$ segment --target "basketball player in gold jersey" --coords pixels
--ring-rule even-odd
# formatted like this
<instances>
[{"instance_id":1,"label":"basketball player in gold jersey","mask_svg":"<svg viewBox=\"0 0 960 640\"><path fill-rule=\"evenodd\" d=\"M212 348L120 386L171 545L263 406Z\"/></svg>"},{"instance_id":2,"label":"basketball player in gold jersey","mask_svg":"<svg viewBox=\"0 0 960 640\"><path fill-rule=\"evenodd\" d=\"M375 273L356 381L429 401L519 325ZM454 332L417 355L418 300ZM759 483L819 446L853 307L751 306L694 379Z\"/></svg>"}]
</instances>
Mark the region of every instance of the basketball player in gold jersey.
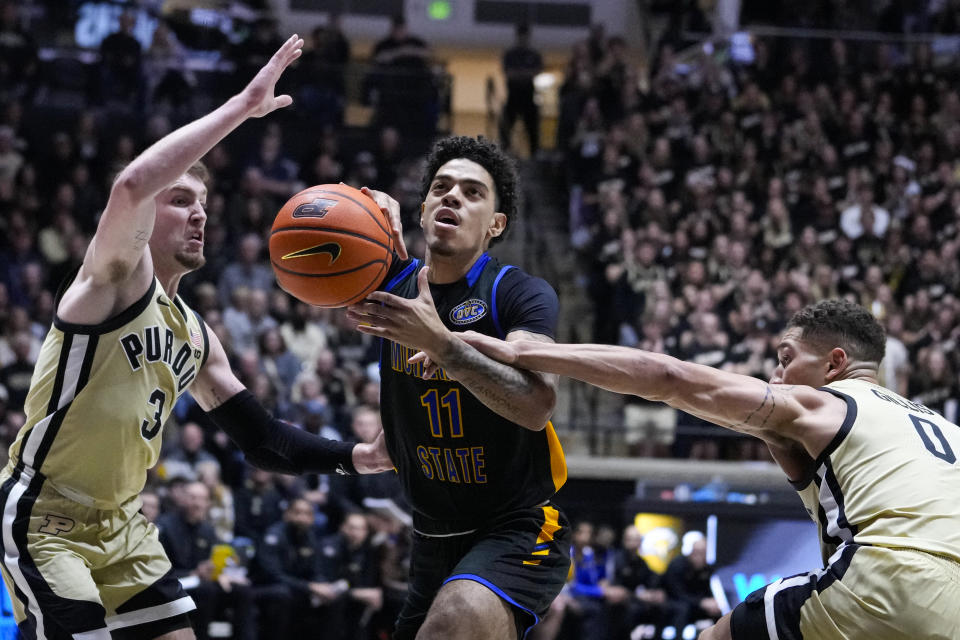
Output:
<instances>
[{"instance_id":1,"label":"basketball player in gold jersey","mask_svg":"<svg viewBox=\"0 0 960 640\"><path fill-rule=\"evenodd\" d=\"M391 467L382 439L370 445L335 442L317 438L271 417L234 376L218 338L176 294L181 276L203 265L205 170L198 159L241 123L292 103L290 96L274 96L274 86L285 68L300 55L303 41L293 35L243 90L211 113L169 134L146 150L119 174L81 267L58 297L54 321L39 356L26 404L27 421L10 450L10 462L0 475L2 571L22 634L29 639L194 638L186 613L195 607L173 575L154 528L138 510L147 470L158 460L162 427L177 399L186 389L257 466L288 473L342 470L374 473Z\"/></svg>"},{"instance_id":2,"label":"basketball player in gold jersey","mask_svg":"<svg viewBox=\"0 0 960 640\"><path fill-rule=\"evenodd\" d=\"M624 347L600 345L558 345L527 341L505 342L475 333L461 334L465 341L496 360L533 370L565 375L614 391L660 401L725 427L761 438L798 491L808 512L818 524L825 568L777 581L757 591L700 636L702 640L910 640L960 638L960 501L957 496L960 479L960 428L924 406L910 401L877 384L878 366L884 355L885 337L882 328L863 307L841 300L826 300L801 310L790 320L778 346L779 363L769 383L662 355Z\"/></svg>"}]
</instances>

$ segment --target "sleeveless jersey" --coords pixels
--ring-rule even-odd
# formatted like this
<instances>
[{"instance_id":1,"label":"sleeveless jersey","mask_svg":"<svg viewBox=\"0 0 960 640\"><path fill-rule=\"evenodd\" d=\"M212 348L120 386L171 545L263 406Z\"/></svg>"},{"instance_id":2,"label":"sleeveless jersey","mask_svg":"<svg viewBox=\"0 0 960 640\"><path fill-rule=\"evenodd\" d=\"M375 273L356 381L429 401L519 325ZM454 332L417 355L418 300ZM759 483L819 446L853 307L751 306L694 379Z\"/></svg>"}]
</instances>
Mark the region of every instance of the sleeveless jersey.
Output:
<instances>
[{"instance_id":1,"label":"sleeveless jersey","mask_svg":"<svg viewBox=\"0 0 960 640\"><path fill-rule=\"evenodd\" d=\"M807 510L818 524L824 561L842 544L853 543L920 550L960 561L960 502L957 498L957 489L960 485L960 428L924 406L910 401L879 385L857 380L843 380L822 388L847 402L847 414L840 430L815 463L814 477L798 490Z\"/></svg>"},{"instance_id":2,"label":"sleeveless jersey","mask_svg":"<svg viewBox=\"0 0 960 640\"><path fill-rule=\"evenodd\" d=\"M381 400L385 439L402 484L414 510L414 526L419 532L436 535L469 531L491 521L493 516L515 509L535 506L548 500L566 480L566 462L552 423L540 431L531 431L490 410L465 387L440 370L429 379L423 379L423 366L406 363L416 351L384 339L380 345ZM483 254L462 280L446 285L430 285L438 315L452 332L471 330L503 338L509 331L527 328L553 337L556 313L556 293L543 281ZM415 298L418 292L417 275L422 265L417 259L396 266L384 290L405 298ZM539 293L553 300L548 327L524 327L525 312L529 312ZM510 277L510 290L522 295L509 301L505 299L503 281Z\"/></svg>"},{"instance_id":3,"label":"sleeveless jersey","mask_svg":"<svg viewBox=\"0 0 960 640\"><path fill-rule=\"evenodd\" d=\"M140 493L146 481L146 471L156 463L160 452L162 427L177 400L195 378L209 353L205 326L201 319L177 297L169 299L155 277L147 292L127 310L99 325L77 325L55 318L40 351L25 406L27 420L10 449L9 469L17 465L27 473L40 473L63 495L87 506L108 510L115 509Z\"/></svg>"}]
</instances>

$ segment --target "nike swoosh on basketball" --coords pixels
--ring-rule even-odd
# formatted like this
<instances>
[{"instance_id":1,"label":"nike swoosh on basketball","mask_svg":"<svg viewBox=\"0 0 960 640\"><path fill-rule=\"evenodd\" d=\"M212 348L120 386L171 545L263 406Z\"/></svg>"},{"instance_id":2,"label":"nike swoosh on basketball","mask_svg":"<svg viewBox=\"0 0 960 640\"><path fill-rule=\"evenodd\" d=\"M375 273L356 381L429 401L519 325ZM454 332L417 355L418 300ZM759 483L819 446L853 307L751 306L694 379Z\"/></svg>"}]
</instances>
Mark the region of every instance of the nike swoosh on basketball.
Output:
<instances>
[{"instance_id":1,"label":"nike swoosh on basketball","mask_svg":"<svg viewBox=\"0 0 960 640\"><path fill-rule=\"evenodd\" d=\"M338 258L341 252L341 247L338 243L328 242L323 244L299 250L285 255L280 259L285 260L310 256L326 253L331 256L331 260L330 264L333 264Z\"/></svg>"}]
</instances>

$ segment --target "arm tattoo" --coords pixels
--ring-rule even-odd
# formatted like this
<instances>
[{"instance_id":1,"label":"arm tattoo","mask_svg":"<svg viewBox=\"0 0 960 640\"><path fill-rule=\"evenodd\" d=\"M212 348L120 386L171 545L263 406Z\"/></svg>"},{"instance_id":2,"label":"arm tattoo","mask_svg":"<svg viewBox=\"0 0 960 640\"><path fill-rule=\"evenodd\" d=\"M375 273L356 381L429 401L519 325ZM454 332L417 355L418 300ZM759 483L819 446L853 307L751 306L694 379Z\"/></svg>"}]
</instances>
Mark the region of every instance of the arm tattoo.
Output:
<instances>
[{"instance_id":1,"label":"arm tattoo","mask_svg":"<svg viewBox=\"0 0 960 640\"><path fill-rule=\"evenodd\" d=\"M769 384L765 386L765 392L764 397L760 405L755 409L741 422L731 425L732 430L744 426L756 426L761 429L765 427L768 421L772 415L776 407L776 400L772 389ZM763 417L762 422L758 425L751 425L751 420L766 408L769 402L769 407Z\"/></svg>"},{"instance_id":2,"label":"arm tattoo","mask_svg":"<svg viewBox=\"0 0 960 640\"><path fill-rule=\"evenodd\" d=\"M510 366L495 361L485 356L475 349L466 345L458 346L445 362L444 369L453 374L454 378L460 381L469 381L470 389L494 397L502 397L506 400L508 396L530 392L532 385L528 375Z\"/></svg>"},{"instance_id":3,"label":"arm tattoo","mask_svg":"<svg viewBox=\"0 0 960 640\"><path fill-rule=\"evenodd\" d=\"M533 397L539 379L537 374L519 370L511 366L494 361L468 345L458 342L452 352L444 359L443 368L450 376L463 384L479 399L492 410L509 419L514 420L518 410L523 403L523 399Z\"/></svg>"}]
</instances>

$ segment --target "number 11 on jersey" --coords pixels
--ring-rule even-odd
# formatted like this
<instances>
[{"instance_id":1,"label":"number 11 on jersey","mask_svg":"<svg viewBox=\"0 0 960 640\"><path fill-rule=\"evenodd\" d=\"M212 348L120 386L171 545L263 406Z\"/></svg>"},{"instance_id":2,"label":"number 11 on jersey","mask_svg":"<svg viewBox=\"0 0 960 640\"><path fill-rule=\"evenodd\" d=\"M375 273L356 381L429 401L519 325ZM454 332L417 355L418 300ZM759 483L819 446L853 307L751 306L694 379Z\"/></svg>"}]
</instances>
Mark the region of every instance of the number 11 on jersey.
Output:
<instances>
[{"instance_id":1,"label":"number 11 on jersey","mask_svg":"<svg viewBox=\"0 0 960 640\"><path fill-rule=\"evenodd\" d=\"M421 404L426 407L432 436L438 438L442 438L444 434L443 417L449 417L449 429L450 437L457 438L463 436L459 389L453 388L440 397L439 389L433 388L420 396ZM440 408L445 408L447 412L442 412Z\"/></svg>"}]
</instances>

